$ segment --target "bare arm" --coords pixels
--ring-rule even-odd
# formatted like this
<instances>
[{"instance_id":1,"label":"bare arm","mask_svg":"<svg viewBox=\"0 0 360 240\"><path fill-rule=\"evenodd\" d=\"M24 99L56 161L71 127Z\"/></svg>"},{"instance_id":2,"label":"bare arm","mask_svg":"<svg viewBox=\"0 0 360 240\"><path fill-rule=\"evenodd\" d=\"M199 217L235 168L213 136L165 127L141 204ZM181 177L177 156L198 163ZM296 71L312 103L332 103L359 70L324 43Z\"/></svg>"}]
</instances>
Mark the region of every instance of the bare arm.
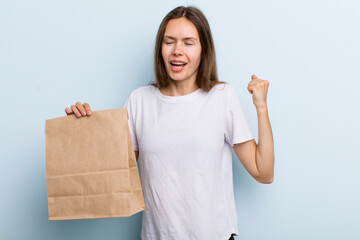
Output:
<instances>
[{"instance_id":1,"label":"bare arm","mask_svg":"<svg viewBox=\"0 0 360 240\"><path fill-rule=\"evenodd\" d=\"M258 145L254 140L247 141L242 143L234 144L233 148L238 158L249 173L256 180L261 183L269 183L273 182L274 176L274 154L273 139L272 132L268 115L267 109L257 109L258 121L258 137L259 141Z\"/></svg>"},{"instance_id":2,"label":"bare arm","mask_svg":"<svg viewBox=\"0 0 360 240\"><path fill-rule=\"evenodd\" d=\"M253 140L247 141L242 143L234 144L234 150L238 158L252 177L253 176L258 182L265 183L269 183L273 182L274 176L274 147L273 138L266 101L266 96L269 83L267 80L262 80L253 75L251 81L248 86L248 90L253 96L253 101L257 111L258 123L258 144Z\"/></svg>"}]
</instances>

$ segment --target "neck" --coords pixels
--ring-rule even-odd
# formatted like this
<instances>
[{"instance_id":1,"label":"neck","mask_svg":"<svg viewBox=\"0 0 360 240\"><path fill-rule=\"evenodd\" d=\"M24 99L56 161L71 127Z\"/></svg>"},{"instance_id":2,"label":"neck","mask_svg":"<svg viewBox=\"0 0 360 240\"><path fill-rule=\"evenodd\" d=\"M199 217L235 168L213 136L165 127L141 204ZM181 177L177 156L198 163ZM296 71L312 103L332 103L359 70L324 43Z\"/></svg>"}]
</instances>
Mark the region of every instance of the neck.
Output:
<instances>
[{"instance_id":1,"label":"neck","mask_svg":"<svg viewBox=\"0 0 360 240\"><path fill-rule=\"evenodd\" d=\"M171 96L181 96L189 94L195 91L199 88L195 82L191 82L175 81L171 80L169 87L165 88L166 89L161 89L161 91L164 95Z\"/></svg>"}]
</instances>

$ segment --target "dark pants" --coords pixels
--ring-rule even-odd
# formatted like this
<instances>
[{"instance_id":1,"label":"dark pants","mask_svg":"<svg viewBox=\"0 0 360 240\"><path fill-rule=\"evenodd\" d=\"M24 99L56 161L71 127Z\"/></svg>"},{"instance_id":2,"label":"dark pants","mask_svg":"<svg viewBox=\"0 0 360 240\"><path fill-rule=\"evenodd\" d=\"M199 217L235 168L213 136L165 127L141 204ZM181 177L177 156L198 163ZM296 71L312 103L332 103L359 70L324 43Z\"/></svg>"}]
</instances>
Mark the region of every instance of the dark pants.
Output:
<instances>
[{"instance_id":1,"label":"dark pants","mask_svg":"<svg viewBox=\"0 0 360 240\"><path fill-rule=\"evenodd\" d=\"M231 238L230 236L229 240L234 240L234 237L232 237L236 234L231 234Z\"/></svg>"}]
</instances>

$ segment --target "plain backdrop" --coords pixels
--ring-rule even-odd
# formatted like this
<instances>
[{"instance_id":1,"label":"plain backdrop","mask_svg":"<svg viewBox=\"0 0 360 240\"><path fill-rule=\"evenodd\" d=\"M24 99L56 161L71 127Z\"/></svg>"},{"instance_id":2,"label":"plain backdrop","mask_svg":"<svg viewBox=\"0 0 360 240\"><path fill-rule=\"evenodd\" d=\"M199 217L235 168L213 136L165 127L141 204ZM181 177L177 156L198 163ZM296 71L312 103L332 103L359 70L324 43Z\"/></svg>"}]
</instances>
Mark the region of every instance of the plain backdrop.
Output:
<instances>
[{"instance_id":1,"label":"plain backdrop","mask_svg":"<svg viewBox=\"0 0 360 240\"><path fill-rule=\"evenodd\" d=\"M256 109L246 88L252 74L269 81L268 105L275 146L275 180L269 185L257 183L246 171L233 152L234 187L239 223L239 240L317 240L360 239L359 149L359 71L360 63L359 2L354 0L307 0L299 1L269 0L177 1L53 0L0 0L0 131L0 240L78 239L135 240L140 239L142 212L127 218L48 221L45 161L45 120L65 115L64 108L78 101L90 103L93 110L121 108L131 91L154 80L153 69L153 57L155 37L159 24L167 12L180 5L199 7L209 20L215 43L220 80L233 84L244 107L249 124L257 140L258 131Z\"/></svg>"}]
</instances>

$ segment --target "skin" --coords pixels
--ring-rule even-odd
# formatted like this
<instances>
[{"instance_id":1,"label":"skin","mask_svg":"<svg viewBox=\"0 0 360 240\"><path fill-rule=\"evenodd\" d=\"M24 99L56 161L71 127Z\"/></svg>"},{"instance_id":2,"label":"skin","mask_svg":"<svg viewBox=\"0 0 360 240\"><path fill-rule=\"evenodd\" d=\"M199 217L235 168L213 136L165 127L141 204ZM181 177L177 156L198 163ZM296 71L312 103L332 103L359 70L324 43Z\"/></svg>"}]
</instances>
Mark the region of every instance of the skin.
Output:
<instances>
[{"instance_id":1,"label":"skin","mask_svg":"<svg viewBox=\"0 0 360 240\"><path fill-rule=\"evenodd\" d=\"M202 50L197 29L190 20L184 18L173 19L169 21L166 27L164 35L164 40L162 44L162 55L167 72L171 79L167 89L161 89L161 91L164 95L175 96L180 96L188 94L199 88L196 83L196 77L198 72L198 68L201 60L201 52ZM170 62L176 59L187 63L185 67L181 72L172 71Z\"/></svg>"},{"instance_id":2,"label":"skin","mask_svg":"<svg viewBox=\"0 0 360 240\"><path fill-rule=\"evenodd\" d=\"M254 179L261 183L272 183L274 178L274 150L273 137L268 114L267 101L266 103L269 81L260 79L253 75L252 74L252 79L249 83L247 89L252 96L253 102L256 108L258 120L258 144L253 140L247 141L242 143L234 144L233 148L238 158L249 173Z\"/></svg>"},{"instance_id":3,"label":"skin","mask_svg":"<svg viewBox=\"0 0 360 240\"><path fill-rule=\"evenodd\" d=\"M169 87L160 91L165 95L172 96L182 96L193 92L198 89L196 82L196 78L201 58L201 46L198 33L196 28L187 18L171 19L166 28L162 45L162 54L167 72L171 79ZM272 132L268 114L267 101L266 102L269 81L260 79L252 74L251 80L248 84L247 90L252 96L253 103L257 111L258 123L258 145L255 140L251 140L233 145L233 149L240 161L252 177L257 181L261 183L272 183L274 178L274 148ZM67 115L74 114L79 118L85 116L91 116L91 109L89 104L78 102L65 110ZM170 66L170 61L177 59L187 63L184 69L180 72L173 71ZM135 151L136 160L138 159L139 151Z\"/></svg>"}]
</instances>

